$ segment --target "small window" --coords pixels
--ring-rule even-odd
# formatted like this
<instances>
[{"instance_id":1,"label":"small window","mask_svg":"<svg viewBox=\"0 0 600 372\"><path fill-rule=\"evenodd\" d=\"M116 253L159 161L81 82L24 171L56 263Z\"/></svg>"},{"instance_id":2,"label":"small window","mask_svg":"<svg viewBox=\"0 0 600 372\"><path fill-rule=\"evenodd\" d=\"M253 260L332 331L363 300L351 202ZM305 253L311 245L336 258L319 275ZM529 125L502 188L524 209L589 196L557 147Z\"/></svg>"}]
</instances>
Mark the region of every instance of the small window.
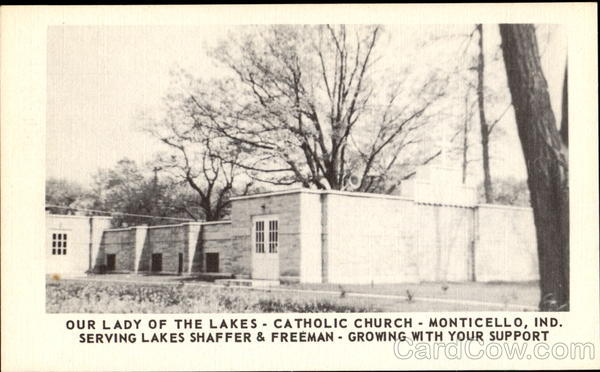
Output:
<instances>
[{"instance_id":1,"label":"small window","mask_svg":"<svg viewBox=\"0 0 600 372\"><path fill-rule=\"evenodd\" d=\"M116 254L107 254L106 257L106 270L109 271L114 271L116 267Z\"/></svg>"},{"instance_id":2,"label":"small window","mask_svg":"<svg viewBox=\"0 0 600 372\"><path fill-rule=\"evenodd\" d=\"M67 234L65 233L53 233L52 236L52 240L51 244L52 250L52 255L66 255L67 253L66 249L67 245Z\"/></svg>"},{"instance_id":3,"label":"small window","mask_svg":"<svg viewBox=\"0 0 600 372\"><path fill-rule=\"evenodd\" d=\"M219 254L217 253L206 253L206 272L212 273L216 273L219 272Z\"/></svg>"},{"instance_id":4,"label":"small window","mask_svg":"<svg viewBox=\"0 0 600 372\"><path fill-rule=\"evenodd\" d=\"M155 253L157 254L152 254L151 259L151 271L154 272L160 272L163 270L162 265L162 254L160 253Z\"/></svg>"}]
</instances>

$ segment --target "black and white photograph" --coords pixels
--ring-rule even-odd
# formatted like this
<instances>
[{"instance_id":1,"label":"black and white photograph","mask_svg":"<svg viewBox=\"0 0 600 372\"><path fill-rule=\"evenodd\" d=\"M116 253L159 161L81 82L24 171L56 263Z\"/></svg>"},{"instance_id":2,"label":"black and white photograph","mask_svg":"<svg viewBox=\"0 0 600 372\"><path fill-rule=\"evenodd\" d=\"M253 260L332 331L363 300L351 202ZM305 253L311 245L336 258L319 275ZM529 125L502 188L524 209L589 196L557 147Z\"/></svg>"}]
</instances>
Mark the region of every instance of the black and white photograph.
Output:
<instances>
[{"instance_id":1,"label":"black and white photograph","mask_svg":"<svg viewBox=\"0 0 600 372\"><path fill-rule=\"evenodd\" d=\"M600 286L597 5L588 3L510 3L468 4L424 4L140 5L102 6L0 6L1 355L3 371L199 371L458 370L543 370L598 369L600 352Z\"/></svg>"},{"instance_id":2,"label":"black and white photograph","mask_svg":"<svg viewBox=\"0 0 600 372\"><path fill-rule=\"evenodd\" d=\"M48 84L46 154L47 312L288 312L521 311L536 310L565 311L569 309L569 235L567 45L563 27L545 24L385 25L322 24L188 27L53 26L48 29Z\"/></svg>"}]
</instances>

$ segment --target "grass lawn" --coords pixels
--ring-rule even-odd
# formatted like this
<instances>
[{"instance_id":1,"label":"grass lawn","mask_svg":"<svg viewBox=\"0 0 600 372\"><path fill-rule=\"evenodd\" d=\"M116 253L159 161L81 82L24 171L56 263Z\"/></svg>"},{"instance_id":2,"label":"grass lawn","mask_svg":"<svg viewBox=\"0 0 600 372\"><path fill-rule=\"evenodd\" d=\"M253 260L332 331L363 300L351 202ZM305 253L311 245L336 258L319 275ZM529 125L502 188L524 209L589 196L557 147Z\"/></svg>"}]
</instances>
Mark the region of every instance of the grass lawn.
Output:
<instances>
[{"instance_id":1,"label":"grass lawn","mask_svg":"<svg viewBox=\"0 0 600 372\"><path fill-rule=\"evenodd\" d=\"M76 280L48 280L46 286L46 312L51 313L225 313L300 312L370 312L378 310L366 301L347 298L326 299L321 296L311 296L265 291L255 291L242 288L223 288L215 286L184 285L166 282L162 283L150 281L146 283L111 282L106 280L98 281Z\"/></svg>"},{"instance_id":2,"label":"grass lawn","mask_svg":"<svg viewBox=\"0 0 600 372\"><path fill-rule=\"evenodd\" d=\"M227 288L189 280L181 281L181 277L147 276L149 277L107 275L78 279L47 279L46 290L46 312L51 313L224 313L303 312L367 312L470 311L503 311L502 307L489 307L484 305L425 301L429 298L484 301L536 306L538 293L536 283L514 284L448 283L445 291L440 284L435 283L380 285L346 285L342 286L322 284L315 285L299 284L282 285L271 290L257 290L231 287ZM411 299L399 298L357 297L350 292L406 296L408 289ZM335 293L314 293L307 290L333 291Z\"/></svg>"},{"instance_id":3,"label":"grass lawn","mask_svg":"<svg viewBox=\"0 0 600 372\"><path fill-rule=\"evenodd\" d=\"M527 282L507 283L503 282L483 283L475 282L457 283L425 283L391 284L359 285L311 284L290 284L289 288L304 289L333 290L339 291L343 290L348 292L406 296L411 296L414 300L429 298L464 301L476 301L527 306L537 306L539 299L539 282Z\"/></svg>"}]
</instances>

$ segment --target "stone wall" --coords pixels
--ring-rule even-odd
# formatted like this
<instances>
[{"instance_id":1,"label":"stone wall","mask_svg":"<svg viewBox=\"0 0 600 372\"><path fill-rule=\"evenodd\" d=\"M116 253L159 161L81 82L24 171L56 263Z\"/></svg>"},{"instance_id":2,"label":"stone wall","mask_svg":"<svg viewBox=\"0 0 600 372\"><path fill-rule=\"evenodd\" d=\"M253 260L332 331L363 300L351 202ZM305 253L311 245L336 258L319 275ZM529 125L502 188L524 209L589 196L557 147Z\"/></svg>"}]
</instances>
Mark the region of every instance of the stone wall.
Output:
<instances>
[{"instance_id":1,"label":"stone wall","mask_svg":"<svg viewBox=\"0 0 600 372\"><path fill-rule=\"evenodd\" d=\"M428 281L434 282L487 281L520 281L537 279L536 242L531 209L472 204L472 200L453 200L451 204L436 203L395 196L334 191L320 191L303 189L234 199L232 205L232 250L231 261L232 273L242 277L250 277L252 273L252 217L264 215L277 215L280 223L280 241L279 270L281 279L293 278L305 282L358 283L390 283Z\"/></svg>"},{"instance_id":2,"label":"stone wall","mask_svg":"<svg viewBox=\"0 0 600 372\"><path fill-rule=\"evenodd\" d=\"M151 271L152 254L162 254L162 273L180 273L179 262L179 254L183 256L181 272L185 271L185 264L188 260L188 234L189 224L182 224L178 225L149 227L146 238L140 261L139 271Z\"/></svg>"},{"instance_id":3,"label":"stone wall","mask_svg":"<svg viewBox=\"0 0 600 372\"><path fill-rule=\"evenodd\" d=\"M276 266L270 266L272 261L256 267L267 268L284 280L297 280L302 282L359 283L392 283L426 281L438 282L469 281L518 281L539 279L532 209L490 205L449 205L415 201L404 197L334 191L322 191L302 189L236 198L232 198L232 220L206 223L187 223L176 225L105 230L97 263L106 264L106 254L117 254L116 271L150 272L152 254L162 253L162 273L179 273L179 254L183 258L181 274L207 272L206 254L219 253L218 267L220 273L232 274L239 278L261 277L272 278L263 272L253 272L253 218L267 215L278 219L279 244Z\"/></svg>"},{"instance_id":4,"label":"stone wall","mask_svg":"<svg viewBox=\"0 0 600 372\"><path fill-rule=\"evenodd\" d=\"M507 206L491 205L479 205L477 212L477 229L478 233L474 259L476 268L475 277L476 281L515 281L538 280L539 276L536 235L532 209Z\"/></svg>"},{"instance_id":5,"label":"stone wall","mask_svg":"<svg viewBox=\"0 0 600 372\"><path fill-rule=\"evenodd\" d=\"M232 273L232 240L231 221L220 221L216 222L206 223L202 225L202 248L198 257L200 270L202 272L207 272L206 263L206 253L219 253L219 272L226 273Z\"/></svg>"},{"instance_id":6,"label":"stone wall","mask_svg":"<svg viewBox=\"0 0 600 372\"><path fill-rule=\"evenodd\" d=\"M311 193L300 193L301 202L300 207L300 273L299 280L304 283L321 283L323 280L323 249L323 220L322 195Z\"/></svg>"},{"instance_id":7,"label":"stone wall","mask_svg":"<svg viewBox=\"0 0 600 372\"><path fill-rule=\"evenodd\" d=\"M150 227L140 226L122 229L108 229L103 232L97 262L97 269L106 265L106 254L116 254L116 263L115 272L150 272L152 268L152 254L162 254L162 268L161 273L178 274L191 274L204 272L203 257L206 252L220 253L220 273L230 269L231 233L231 224L227 221L213 223L200 223L193 222L175 225L154 226ZM178 266L180 253L182 257L182 266Z\"/></svg>"},{"instance_id":8,"label":"stone wall","mask_svg":"<svg viewBox=\"0 0 600 372\"><path fill-rule=\"evenodd\" d=\"M231 267L232 273L242 277L251 277L252 273L252 235L252 217L266 215L277 215L279 219L279 270L281 278L299 278L300 272L300 220L301 216L300 205L300 192L286 194L258 196L233 200L231 217L232 229L232 244Z\"/></svg>"},{"instance_id":9,"label":"stone wall","mask_svg":"<svg viewBox=\"0 0 600 372\"><path fill-rule=\"evenodd\" d=\"M417 211L415 220L413 222L414 229L418 231L416 249L418 256L418 262L419 280L440 282L453 281L469 281L472 277L472 251L474 240L473 226L475 209L471 208L434 204L423 204L419 203L415 205Z\"/></svg>"},{"instance_id":10,"label":"stone wall","mask_svg":"<svg viewBox=\"0 0 600 372\"><path fill-rule=\"evenodd\" d=\"M107 263L106 256L109 254L114 254L116 258L115 267L115 271L120 272L128 272L135 271L136 263L136 240L135 238L136 228L124 228L122 229L108 229L104 231L101 240L99 252L96 262L96 269L102 271L105 267Z\"/></svg>"},{"instance_id":11,"label":"stone wall","mask_svg":"<svg viewBox=\"0 0 600 372\"><path fill-rule=\"evenodd\" d=\"M329 192L324 195L323 204L323 281L334 283L382 283L409 282L417 280L417 260L414 241L414 202L402 198L382 195L334 192Z\"/></svg>"}]
</instances>

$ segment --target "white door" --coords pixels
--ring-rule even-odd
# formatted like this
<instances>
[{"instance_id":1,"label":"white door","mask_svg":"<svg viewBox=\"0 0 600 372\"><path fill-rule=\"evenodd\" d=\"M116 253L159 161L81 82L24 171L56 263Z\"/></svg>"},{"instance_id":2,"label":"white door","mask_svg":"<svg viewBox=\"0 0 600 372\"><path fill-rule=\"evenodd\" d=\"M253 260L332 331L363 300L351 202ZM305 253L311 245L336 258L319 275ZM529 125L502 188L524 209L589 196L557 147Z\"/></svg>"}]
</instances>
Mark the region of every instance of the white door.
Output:
<instances>
[{"instance_id":1,"label":"white door","mask_svg":"<svg viewBox=\"0 0 600 372\"><path fill-rule=\"evenodd\" d=\"M279 259L278 255L279 239L278 218L275 216L258 216L253 218L252 245L252 279L279 280Z\"/></svg>"}]
</instances>

